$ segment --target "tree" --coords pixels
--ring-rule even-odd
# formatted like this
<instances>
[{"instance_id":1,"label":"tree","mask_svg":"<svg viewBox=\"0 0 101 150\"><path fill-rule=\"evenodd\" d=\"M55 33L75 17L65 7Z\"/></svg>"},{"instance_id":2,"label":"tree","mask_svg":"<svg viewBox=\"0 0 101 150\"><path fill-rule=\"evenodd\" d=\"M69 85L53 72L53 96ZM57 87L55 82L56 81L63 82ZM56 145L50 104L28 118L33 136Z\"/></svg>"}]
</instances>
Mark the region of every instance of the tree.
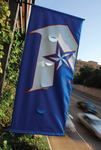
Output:
<instances>
[{"instance_id":1,"label":"tree","mask_svg":"<svg viewBox=\"0 0 101 150\"><path fill-rule=\"evenodd\" d=\"M90 77L93 73L94 69L94 67L86 66L82 67L84 68L80 68L80 72L81 84L84 84L86 78Z\"/></svg>"},{"instance_id":2,"label":"tree","mask_svg":"<svg viewBox=\"0 0 101 150\"><path fill-rule=\"evenodd\" d=\"M90 77L86 78L85 83L86 86L90 87L101 88L101 69L95 69Z\"/></svg>"},{"instance_id":3,"label":"tree","mask_svg":"<svg viewBox=\"0 0 101 150\"><path fill-rule=\"evenodd\" d=\"M100 69L96 69L93 67L87 66L83 66L85 67L80 68L80 74L76 74L75 72L74 77L73 83L76 84L81 84L89 87L100 88L101 88L101 67Z\"/></svg>"}]
</instances>

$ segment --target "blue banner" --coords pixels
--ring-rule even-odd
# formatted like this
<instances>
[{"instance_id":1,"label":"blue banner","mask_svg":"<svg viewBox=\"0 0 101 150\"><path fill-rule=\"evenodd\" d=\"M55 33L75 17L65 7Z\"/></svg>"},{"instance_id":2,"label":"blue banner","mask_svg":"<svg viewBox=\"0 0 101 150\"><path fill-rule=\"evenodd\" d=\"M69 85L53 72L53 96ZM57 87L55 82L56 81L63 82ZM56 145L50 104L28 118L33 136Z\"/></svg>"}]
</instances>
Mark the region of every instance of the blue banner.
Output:
<instances>
[{"instance_id":1,"label":"blue banner","mask_svg":"<svg viewBox=\"0 0 101 150\"><path fill-rule=\"evenodd\" d=\"M64 136L65 132L65 127L67 116L70 98L72 87L73 79L75 68L78 50L81 30L83 19L52 10L34 5L32 7L30 19L23 52L20 70L17 87L13 114L11 127L10 132L23 133L34 134L49 135Z\"/></svg>"}]
</instances>

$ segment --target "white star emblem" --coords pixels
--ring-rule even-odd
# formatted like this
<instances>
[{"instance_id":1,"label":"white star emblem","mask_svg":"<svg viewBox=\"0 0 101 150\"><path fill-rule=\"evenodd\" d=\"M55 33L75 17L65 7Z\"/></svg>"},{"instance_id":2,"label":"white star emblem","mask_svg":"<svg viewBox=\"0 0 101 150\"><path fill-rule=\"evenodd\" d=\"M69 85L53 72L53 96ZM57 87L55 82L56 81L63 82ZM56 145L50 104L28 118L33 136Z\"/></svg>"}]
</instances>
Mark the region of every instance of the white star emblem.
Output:
<instances>
[{"instance_id":1,"label":"white star emblem","mask_svg":"<svg viewBox=\"0 0 101 150\"><path fill-rule=\"evenodd\" d=\"M56 54L48 55L49 56L45 56L43 57L54 62L56 62L56 70L58 70L62 65L66 65L64 66L71 68L71 66L69 62L69 58L76 52L74 51L64 52L59 43L57 41L57 45Z\"/></svg>"}]
</instances>

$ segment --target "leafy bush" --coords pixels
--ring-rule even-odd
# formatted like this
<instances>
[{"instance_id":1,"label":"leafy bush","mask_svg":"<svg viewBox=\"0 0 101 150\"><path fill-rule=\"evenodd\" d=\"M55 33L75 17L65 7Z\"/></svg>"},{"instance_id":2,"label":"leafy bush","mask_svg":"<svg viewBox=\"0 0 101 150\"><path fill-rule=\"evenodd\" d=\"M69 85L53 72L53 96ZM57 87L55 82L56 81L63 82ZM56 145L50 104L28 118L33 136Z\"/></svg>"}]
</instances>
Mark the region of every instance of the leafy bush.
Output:
<instances>
[{"instance_id":1,"label":"leafy bush","mask_svg":"<svg viewBox=\"0 0 101 150\"><path fill-rule=\"evenodd\" d=\"M45 136L40 136L42 137L38 136L34 137L34 135L30 134L26 134L22 135L24 134L12 133L3 133L0 138L1 139L0 142L1 148L0 150L50 150L47 143Z\"/></svg>"},{"instance_id":2,"label":"leafy bush","mask_svg":"<svg viewBox=\"0 0 101 150\"><path fill-rule=\"evenodd\" d=\"M13 35L11 30L10 29L10 22L9 24L10 18L9 19L10 14L9 7L7 3L2 1L0 3L0 73L2 73L2 67L1 60L3 57L4 53L3 49L4 51L4 44L7 43L9 44L12 40L13 42Z\"/></svg>"},{"instance_id":3,"label":"leafy bush","mask_svg":"<svg viewBox=\"0 0 101 150\"><path fill-rule=\"evenodd\" d=\"M5 127L9 127L11 123L13 107L14 105L14 100L15 96L16 88L19 72L20 65L21 61L22 52L23 48L23 44L24 44L23 40L21 40L21 34L20 36L19 32L15 31L15 36L11 50L10 57L7 70L6 73L6 79L3 92L3 97L2 97L0 113L1 114L0 116L0 120L2 123L0 126L0 128Z\"/></svg>"}]
</instances>

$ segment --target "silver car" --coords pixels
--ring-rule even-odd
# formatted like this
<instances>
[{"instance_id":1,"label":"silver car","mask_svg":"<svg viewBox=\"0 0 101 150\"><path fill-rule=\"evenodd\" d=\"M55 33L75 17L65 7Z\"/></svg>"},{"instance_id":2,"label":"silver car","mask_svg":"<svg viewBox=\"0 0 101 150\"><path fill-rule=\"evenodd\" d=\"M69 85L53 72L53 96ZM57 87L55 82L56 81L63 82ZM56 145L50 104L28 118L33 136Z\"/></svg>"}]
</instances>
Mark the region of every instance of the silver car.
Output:
<instances>
[{"instance_id":1,"label":"silver car","mask_svg":"<svg viewBox=\"0 0 101 150\"><path fill-rule=\"evenodd\" d=\"M86 113L78 113L78 118L81 123L88 129L93 133L100 139L101 139L101 119L100 119L96 116L92 114Z\"/></svg>"}]
</instances>

